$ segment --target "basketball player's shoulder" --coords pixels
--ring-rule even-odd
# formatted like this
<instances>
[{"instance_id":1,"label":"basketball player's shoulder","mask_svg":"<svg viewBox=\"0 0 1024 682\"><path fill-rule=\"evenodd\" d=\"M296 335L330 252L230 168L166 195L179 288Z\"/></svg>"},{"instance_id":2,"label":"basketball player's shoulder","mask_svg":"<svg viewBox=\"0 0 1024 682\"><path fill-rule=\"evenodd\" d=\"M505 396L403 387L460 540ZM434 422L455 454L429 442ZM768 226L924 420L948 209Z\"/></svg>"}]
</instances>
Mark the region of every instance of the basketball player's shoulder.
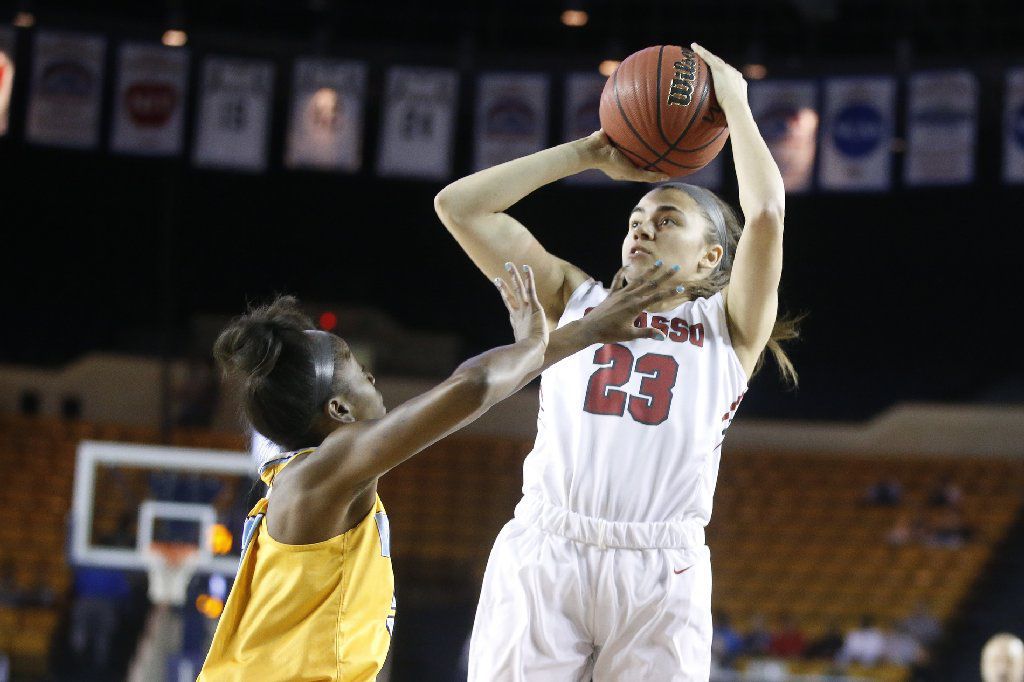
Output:
<instances>
[{"instance_id":1,"label":"basketball player's shoulder","mask_svg":"<svg viewBox=\"0 0 1024 682\"><path fill-rule=\"evenodd\" d=\"M588 274L578 267L568 261L558 258L558 266L561 270L564 278L562 283L561 296L563 306L567 306L576 293L581 289L582 285L593 280Z\"/></svg>"}]
</instances>

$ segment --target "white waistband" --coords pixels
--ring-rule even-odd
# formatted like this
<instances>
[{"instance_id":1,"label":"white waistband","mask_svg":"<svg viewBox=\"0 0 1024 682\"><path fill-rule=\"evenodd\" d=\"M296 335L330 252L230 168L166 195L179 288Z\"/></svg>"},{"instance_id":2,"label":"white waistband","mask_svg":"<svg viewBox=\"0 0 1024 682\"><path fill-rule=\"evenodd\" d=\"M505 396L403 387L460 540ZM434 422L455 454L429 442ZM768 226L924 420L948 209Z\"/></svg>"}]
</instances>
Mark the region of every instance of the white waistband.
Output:
<instances>
[{"instance_id":1,"label":"white waistband","mask_svg":"<svg viewBox=\"0 0 1024 682\"><path fill-rule=\"evenodd\" d=\"M531 524L547 532L576 541L597 546L601 548L644 549L696 548L705 544L704 527L698 520L655 522L618 522L584 516L573 511L552 505L535 497L526 496L518 504L515 510L515 517Z\"/></svg>"}]
</instances>

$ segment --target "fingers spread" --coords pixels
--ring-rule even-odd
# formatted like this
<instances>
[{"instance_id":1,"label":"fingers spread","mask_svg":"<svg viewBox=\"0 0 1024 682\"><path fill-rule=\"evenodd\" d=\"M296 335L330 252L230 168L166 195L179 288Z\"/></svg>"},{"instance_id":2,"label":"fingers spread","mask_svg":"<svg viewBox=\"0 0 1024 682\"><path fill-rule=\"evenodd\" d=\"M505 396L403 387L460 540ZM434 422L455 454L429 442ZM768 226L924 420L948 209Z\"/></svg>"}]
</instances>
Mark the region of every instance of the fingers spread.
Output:
<instances>
[{"instance_id":1,"label":"fingers spread","mask_svg":"<svg viewBox=\"0 0 1024 682\"><path fill-rule=\"evenodd\" d=\"M625 276L625 272L628 266L623 266L617 271L612 280L611 287L611 291L614 292L624 287L626 283Z\"/></svg>"},{"instance_id":2,"label":"fingers spread","mask_svg":"<svg viewBox=\"0 0 1024 682\"><path fill-rule=\"evenodd\" d=\"M501 278L496 278L493 280L500 293L504 303L510 312L519 309L519 306L506 281Z\"/></svg>"},{"instance_id":3,"label":"fingers spread","mask_svg":"<svg viewBox=\"0 0 1024 682\"><path fill-rule=\"evenodd\" d=\"M526 276L525 286L526 290L527 302L536 310L540 310L542 309L537 292L534 273L532 269L529 265L523 265L523 270Z\"/></svg>"},{"instance_id":4,"label":"fingers spread","mask_svg":"<svg viewBox=\"0 0 1024 682\"><path fill-rule=\"evenodd\" d=\"M515 265L510 262L506 262L505 265L506 270L509 274L513 292L517 301L524 302L528 299L525 290L525 286Z\"/></svg>"}]
</instances>

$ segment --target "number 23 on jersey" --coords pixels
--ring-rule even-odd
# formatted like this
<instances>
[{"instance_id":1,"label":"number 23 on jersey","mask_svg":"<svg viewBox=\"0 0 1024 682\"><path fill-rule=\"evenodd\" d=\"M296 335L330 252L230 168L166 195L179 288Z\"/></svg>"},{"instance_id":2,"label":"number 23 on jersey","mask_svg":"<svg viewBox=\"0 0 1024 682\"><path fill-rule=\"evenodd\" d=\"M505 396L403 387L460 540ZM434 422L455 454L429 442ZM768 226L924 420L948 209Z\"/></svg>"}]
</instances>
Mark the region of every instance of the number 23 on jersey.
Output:
<instances>
[{"instance_id":1,"label":"number 23 on jersey","mask_svg":"<svg viewBox=\"0 0 1024 682\"><path fill-rule=\"evenodd\" d=\"M659 425L668 418L679 367L675 358L670 355L649 353L636 358L628 348L620 344L607 344L598 349L594 356L594 364L601 366L591 376L588 385L583 410L591 414L624 417L627 409L632 420L647 425ZM632 395L621 389L630 379L634 372L642 376L638 395Z\"/></svg>"}]
</instances>

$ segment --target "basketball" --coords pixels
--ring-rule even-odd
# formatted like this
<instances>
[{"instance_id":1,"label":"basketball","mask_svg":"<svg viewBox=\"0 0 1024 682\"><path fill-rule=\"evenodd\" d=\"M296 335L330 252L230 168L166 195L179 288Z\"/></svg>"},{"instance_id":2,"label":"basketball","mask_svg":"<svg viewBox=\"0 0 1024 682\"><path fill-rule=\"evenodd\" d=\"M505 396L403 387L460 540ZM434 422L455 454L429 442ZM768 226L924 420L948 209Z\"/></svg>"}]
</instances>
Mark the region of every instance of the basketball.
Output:
<instances>
[{"instance_id":1,"label":"basketball","mask_svg":"<svg viewBox=\"0 0 1024 682\"><path fill-rule=\"evenodd\" d=\"M660 171L674 177L688 175L707 165L722 149L728 136L725 116L718 104L707 64L689 48L671 45L649 47L634 53L625 59L607 81L601 94L599 114L601 125L611 142L640 169Z\"/></svg>"}]
</instances>

